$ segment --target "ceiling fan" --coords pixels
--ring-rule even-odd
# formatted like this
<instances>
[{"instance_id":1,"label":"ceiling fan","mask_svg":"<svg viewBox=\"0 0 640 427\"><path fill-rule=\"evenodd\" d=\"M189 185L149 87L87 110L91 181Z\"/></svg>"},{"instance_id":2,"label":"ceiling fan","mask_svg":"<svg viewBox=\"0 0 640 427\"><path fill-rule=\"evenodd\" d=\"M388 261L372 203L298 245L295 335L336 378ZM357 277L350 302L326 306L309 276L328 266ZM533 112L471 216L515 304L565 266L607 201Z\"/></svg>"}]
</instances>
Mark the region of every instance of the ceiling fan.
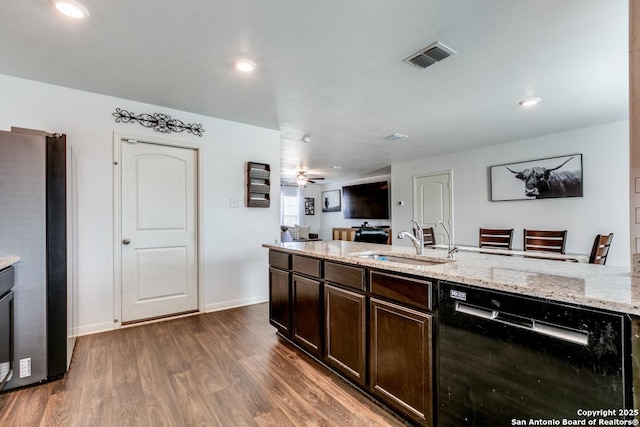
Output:
<instances>
[{"instance_id":1,"label":"ceiling fan","mask_svg":"<svg viewBox=\"0 0 640 427\"><path fill-rule=\"evenodd\" d=\"M299 186L304 186L309 183L315 184L317 180L323 180L326 178L322 177L307 177L305 173L306 172L300 171L296 177L295 179L295 183Z\"/></svg>"}]
</instances>

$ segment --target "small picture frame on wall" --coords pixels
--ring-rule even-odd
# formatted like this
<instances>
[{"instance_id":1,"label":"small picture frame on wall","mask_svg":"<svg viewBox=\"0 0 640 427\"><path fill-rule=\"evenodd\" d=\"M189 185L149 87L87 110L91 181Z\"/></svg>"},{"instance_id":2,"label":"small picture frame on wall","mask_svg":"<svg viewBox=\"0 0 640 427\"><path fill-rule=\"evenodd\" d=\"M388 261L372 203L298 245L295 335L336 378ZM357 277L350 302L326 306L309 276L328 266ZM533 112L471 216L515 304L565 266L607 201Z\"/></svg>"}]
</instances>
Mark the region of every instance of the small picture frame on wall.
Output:
<instances>
[{"instance_id":1,"label":"small picture frame on wall","mask_svg":"<svg viewBox=\"0 0 640 427\"><path fill-rule=\"evenodd\" d=\"M491 201L528 200L573 197L583 197L583 182L582 153L499 165L490 167L491 190Z\"/></svg>"},{"instance_id":2,"label":"small picture frame on wall","mask_svg":"<svg viewBox=\"0 0 640 427\"><path fill-rule=\"evenodd\" d=\"M304 205L305 209L305 215L314 215L315 213L315 199L313 198L309 198L305 197Z\"/></svg>"},{"instance_id":3,"label":"small picture frame on wall","mask_svg":"<svg viewBox=\"0 0 640 427\"><path fill-rule=\"evenodd\" d=\"M322 191L322 199L321 201L322 205L322 212L341 212L341 197L340 190L332 190L330 191Z\"/></svg>"}]
</instances>

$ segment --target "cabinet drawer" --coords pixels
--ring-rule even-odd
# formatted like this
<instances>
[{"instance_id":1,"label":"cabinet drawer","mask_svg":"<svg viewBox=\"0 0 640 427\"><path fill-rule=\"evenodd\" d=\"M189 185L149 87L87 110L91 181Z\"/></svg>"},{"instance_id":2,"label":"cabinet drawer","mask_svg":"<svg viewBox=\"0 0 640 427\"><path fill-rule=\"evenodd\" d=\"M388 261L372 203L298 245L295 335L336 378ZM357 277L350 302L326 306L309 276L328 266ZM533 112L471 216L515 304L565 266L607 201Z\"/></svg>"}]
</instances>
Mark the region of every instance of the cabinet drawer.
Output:
<instances>
[{"instance_id":1,"label":"cabinet drawer","mask_svg":"<svg viewBox=\"0 0 640 427\"><path fill-rule=\"evenodd\" d=\"M322 277L321 276L321 261L317 259L296 255L292 255L292 267L293 271L299 273L318 278Z\"/></svg>"},{"instance_id":2,"label":"cabinet drawer","mask_svg":"<svg viewBox=\"0 0 640 427\"><path fill-rule=\"evenodd\" d=\"M325 280L363 291L364 289L365 276L364 269L331 262L325 262L325 272L324 276Z\"/></svg>"},{"instance_id":3,"label":"cabinet drawer","mask_svg":"<svg viewBox=\"0 0 640 427\"><path fill-rule=\"evenodd\" d=\"M9 291L13 287L14 283L14 269L11 265L10 267L6 268L0 272L0 296Z\"/></svg>"},{"instance_id":4,"label":"cabinet drawer","mask_svg":"<svg viewBox=\"0 0 640 427\"><path fill-rule=\"evenodd\" d=\"M289 270L291 267L290 263L291 255L287 253L280 252L271 250L269 252L269 265L273 267Z\"/></svg>"},{"instance_id":5,"label":"cabinet drawer","mask_svg":"<svg viewBox=\"0 0 640 427\"><path fill-rule=\"evenodd\" d=\"M429 281L418 280L379 272L371 272L371 293L380 296L405 304L429 310L432 310L432 283Z\"/></svg>"}]
</instances>

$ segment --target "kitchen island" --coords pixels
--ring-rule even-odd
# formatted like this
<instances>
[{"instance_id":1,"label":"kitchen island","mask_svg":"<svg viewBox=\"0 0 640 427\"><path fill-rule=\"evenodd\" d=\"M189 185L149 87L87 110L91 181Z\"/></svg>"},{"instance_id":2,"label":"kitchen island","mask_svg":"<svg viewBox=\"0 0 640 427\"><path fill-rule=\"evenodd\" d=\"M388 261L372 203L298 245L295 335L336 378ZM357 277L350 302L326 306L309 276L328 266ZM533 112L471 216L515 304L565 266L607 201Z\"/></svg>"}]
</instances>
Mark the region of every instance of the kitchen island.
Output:
<instances>
[{"instance_id":1,"label":"kitchen island","mask_svg":"<svg viewBox=\"0 0 640 427\"><path fill-rule=\"evenodd\" d=\"M633 278L624 269L566 262L473 253L457 253L454 260L447 259L444 249L425 249L425 256L415 256L412 248L338 241L301 243L264 244L269 249L270 319L281 336L342 376L365 393L416 425L450 425L436 410L444 401L440 376L451 357L439 354L444 330L439 305L441 288L467 286L472 290L496 292L505 299L517 297L541 307L545 305L582 311L588 317L602 312L619 320L620 340L613 352L619 353L619 386L612 385L613 389L625 388L615 409L632 409L631 362L635 365L637 378L637 362L631 358L631 345L638 346L638 316L640 312L640 280ZM532 320L543 334L561 336L575 341L568 349L607 338L602 331L583 332L547 326L546 319ZM496 317L501 326L521 317L489 311L485 318ZM465 310L485 317L484 312L470 305ZM515 325L520 329L533 329L522 324ZM468 348L469 355L478 348ZM469 360L458 360L461 366Z\"/></svg>"}]
</instances>

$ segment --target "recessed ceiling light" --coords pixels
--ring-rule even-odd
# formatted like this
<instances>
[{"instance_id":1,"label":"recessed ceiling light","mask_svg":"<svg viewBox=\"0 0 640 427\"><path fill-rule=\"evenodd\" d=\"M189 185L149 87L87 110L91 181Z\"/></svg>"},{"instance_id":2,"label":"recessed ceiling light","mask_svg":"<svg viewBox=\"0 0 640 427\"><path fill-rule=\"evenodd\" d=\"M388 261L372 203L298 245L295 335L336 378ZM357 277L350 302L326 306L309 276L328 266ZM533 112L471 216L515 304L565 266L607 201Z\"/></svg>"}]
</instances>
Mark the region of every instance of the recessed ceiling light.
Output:
<instances>
[{"instance_id":1,"label":"recessed ceiling light","mask_svg":"<svg viewBox=\"0 0 640 427\"><path fill-rule=\"evenodd\" d=\"M235 66L239 71L246 72L251 72L255 70L256 68L256 63L248 59L240 59L235 62Z\"/></svg>"},{"instance_id":2,"label":"recessed ceiling light","mask_svg":"<svg viewBox=\"0 0 640 427\"><path fill-rule=\"evenodd\" d=\"M397 133L395 133L384 137L384 139L388 140L389 141L394 141L403 140L408 138L408 136L403 134Z\"/></svg>"},{"instance_id":3,"label":"recessed ceiling light","mask_svg":"<svg viewBox=\"0 0 640 427\"><path fill-rule=\"evenodd\" d=\"M535 97L529 97L519 102L519 105L525 107L530 107L538 104L541 100L541 98Z\"/></svg>"},{"instance_id":4,"label":"recessed ceiling light","mask_svg":"<svg viewBox=\"0 0 640 427\"><path fill-rule=\"evenodd\" d=\"M311 141L311 136L309 135L305 135L300 139L304 142L307 143Z\"/></svg>"},{"instance_id":5,"label":"recessed ceiling light","mask_svg":"<svg viewBox=\"0 0 640 427\"><path fill-rule=\"evenodd\" d=\"M55 7L58 11L67 16L76 19L81 19L86 18L90 15L88 9L78 2L74 0L49 0L53 7Z\"/></svg>"},{"instance_id":6,"label":"recessed ceiling light","mask_svg":"<svg viewBox=\"0 0 640 427\"><path fill-rule=\"evenodd\" d=\"M334 166L330 166L330 168L335 169L340 169L343 167L336 165L332 165Z\"/></svg>"}]
</instances>

